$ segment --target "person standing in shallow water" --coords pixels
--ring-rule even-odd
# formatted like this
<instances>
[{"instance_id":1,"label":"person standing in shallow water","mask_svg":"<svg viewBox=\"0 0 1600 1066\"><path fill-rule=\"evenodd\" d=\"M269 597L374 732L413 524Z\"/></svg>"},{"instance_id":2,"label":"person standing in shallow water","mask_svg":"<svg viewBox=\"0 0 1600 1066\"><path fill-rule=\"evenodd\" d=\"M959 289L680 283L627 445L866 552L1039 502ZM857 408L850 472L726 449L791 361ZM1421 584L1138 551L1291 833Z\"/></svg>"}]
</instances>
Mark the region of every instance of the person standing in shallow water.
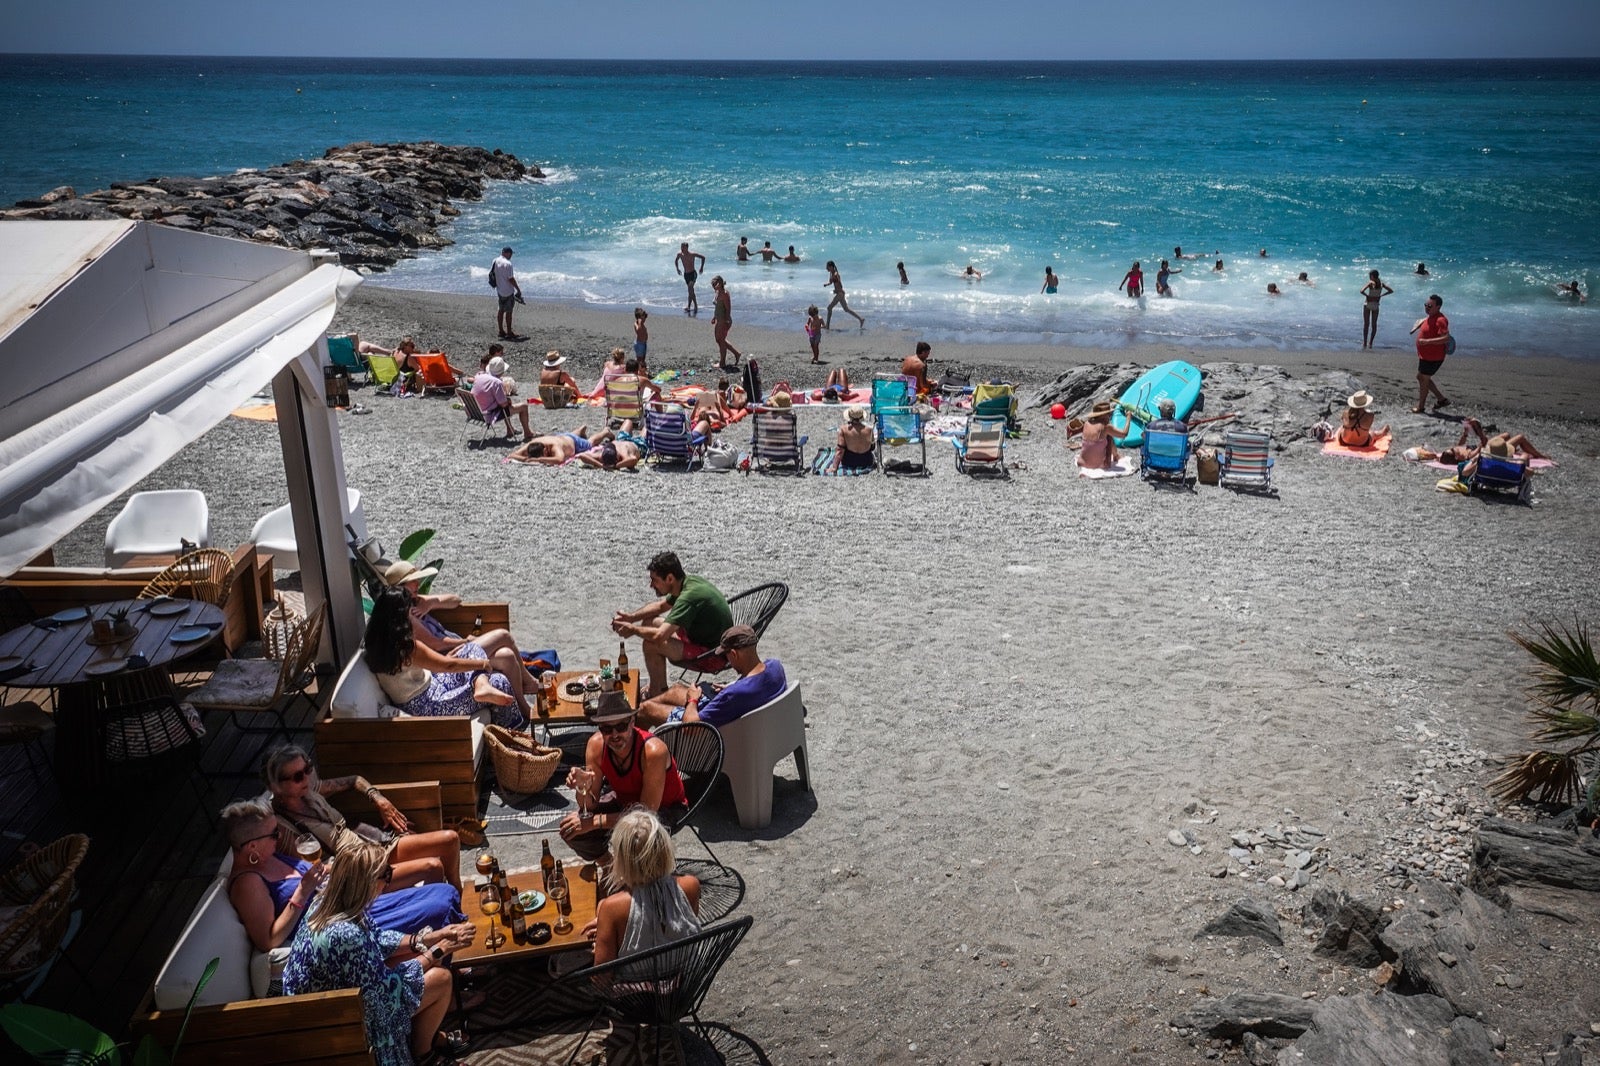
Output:
<instances>
[{"instance_id":1,"label":"person standing in shallow water","mask_svg":"<svg viewBox=\"0 0 1600 1066\"><path fill-rule=\"evenodd\" d=\"M845 312L856 318L859 324L864 328L864 317L852 310L848 305L844 288L838 269L834 261L830 260L825 264L830 277L824 287L833 287L833 296L826 310L825 328L831 329L831 318L834 307L839 307Z\"/></svg>"},{"instance_id":2,"label":"person standing in shallow water","mask_svg":"<svg viewBox=\"0 0 1600 1066\"><path fill-rule=\"evenodd\" d=\"M1142 295L1142 282L1143 276L1140 261L1135 261L1132 266L1118 286L1119 290L1125 289L1130 297L1137 299Z\"/></svg>"},{"instance_id":3,"label":"person standing in shallow water","mask_svg":"<svg viewBox=\"0 0 1600 1066\"><path fill-rule=\"evenodd\" d=\"M1156 285L1157 295L1163 297L1171 297L1173 293L1168 280L1169 276L1173 274L1182 273L1182 269L1175 269L1171 268L1168 260L1162 259L1156 277Z\"/></svg>"},{"instance_id":4,"label":"person standing in shallow water","mask_svg":"<svg viewBox=\"0 0 1600 1066\"><path fill-rule=\"evenodd\" d=\"M1057 294L1059 282L1058 276L1053 272L1053 265L1047 265L1045 269L1043 284L1041 288L1041 293L1048 294Z\"/></svg>"},{"instance_id":5,"label":"person standing in shallow water","mask_svg":"<svg viewBox=\"0 0 1600 1066\"><path fill-rule=\"evenodd\" d=\"M680 251L675 258L675 269L686 281L687 295L685 314L697 314L698 306L695 285L699 270L703 267L706 260L704 255L691 252L688 241L683 241L680 246Z\"/></svg>"},{"instance_id":6,"label":"person standing in shallow water","mask_svg":"<svg viewBox=\"0 0 1600 1066\"><path fill-rule=\"evenodd\" d=\"M1363 348L1370 348L1374 346L1379 315L1379 305L1383 296L1392 294L1394 290L1382 282L1378 271L1374 269L1369 271L1369 281L1360 291L1364 298L1363 315Z\"/></svg>"}]
</instances>

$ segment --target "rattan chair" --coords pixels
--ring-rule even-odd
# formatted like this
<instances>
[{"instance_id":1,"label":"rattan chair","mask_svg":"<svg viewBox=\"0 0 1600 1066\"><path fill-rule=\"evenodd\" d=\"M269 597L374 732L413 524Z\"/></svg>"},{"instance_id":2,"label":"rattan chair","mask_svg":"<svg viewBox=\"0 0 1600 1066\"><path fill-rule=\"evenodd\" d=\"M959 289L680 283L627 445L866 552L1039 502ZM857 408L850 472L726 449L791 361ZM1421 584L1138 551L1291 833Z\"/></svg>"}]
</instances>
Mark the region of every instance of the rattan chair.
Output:
<instances>
[{"instance_id":1,"label":"rattan chair","mask_svg":"<svg viewBox=\"0 0 1600 1066\"><path fill-rule=\"evenodd\" d=\"M202 686L187 694L188 700L200 709L247 713L269 713L275 716L277 725L269 727L238 727L241 732L252 734L280 733L293 744L295 737L287 723L286 712L306 691L314 680L316 663L327 604L322 604L307 618L293 624L284 643L282 659L228 659L217 663L212 675Z\"/></svg>"},{"instance_id":2,"label":"rattan chair","mask_svg":"<svg viewBox=\"0 0 1600 1066\"><path fill-rule=\"evenodd\" d=\"M675 835L680 829L688 828L719 867L726 869L690 822L716 784L722 769L724 750L722 738L716 727L706 722L676 722L659 726L654 734L666 744L682 778L689 806L681 818L667 824L670 833Z\"/></svg>"},{"instance_id":3,"label":"rattan chair","mask_svg":"<svg viewBox=\"0 0 1600 1066\"><path fill-rule=\"evenodd\" d=\"M63 837L37 851L0 876L0 906L21 908L0 928L0 999L12 999L27 991L30 984L61 953L68 930L75 873L88 851L89 838L79 833Z\"/></svg>"},{"instance_id":4,"label":"rattan chair","mask_svg":"<svg viewBox=\"0 0 1600 1066\"><path fill-rule=\"evenodd\" d=\"M36 781L42 781L40 767L48 768L49 760L43 744L43 737L55 728L55 718L34 701L16 701L0 705L0 748L22 747L29 769Z\"/></svg>"},{"instance_id":5,"label":"rattan chair","mask_svg":"<svg viewBox=\"0 0 1600 1066\"><path fill-rule=\"evenodd\" d=\"M574 1062L600 1018L606 1016L619 1025L655 1027L655 1062L663 1062L663 1030L670 1032L673 1042L681 1047L682 1020L688 1016L702 1039L712 1039L697 1013L715 977L754 923L750 915L734 921L714 925L688 938L572 972L565 980L590 983L601 1004L566 1062ZM682 1061L681 1052L674 1061Z\"/></svg>"},{"instance_id":6,"label":"rattan chair","mask_svg":"<svg viewBox=\"0 0 1600 1066\"><path fill-rule=\"evenodd\" d=\"M212 824L216 824L209 795L210 778L200 767L203 734L189 719L175 697L166 694L114 705L95 716L96 749L102 761L103 782L112 795L127 796L126 785L137 783L172 787L174 772L185 771L200 807Z\"/></svg>"},{"instance_id":7,"label":"rattan chair","mask_svg":"<svg viewBox=\"0 0 1600 1066\"><path fill-rule=\"evenodd\" d=\"M195 600L225 608L229 596L233 564L231 554L220 549L201 549L182 556L151 580L139 594L138 599L150 599L165 596Z\"/></svg>"}]
</instances>

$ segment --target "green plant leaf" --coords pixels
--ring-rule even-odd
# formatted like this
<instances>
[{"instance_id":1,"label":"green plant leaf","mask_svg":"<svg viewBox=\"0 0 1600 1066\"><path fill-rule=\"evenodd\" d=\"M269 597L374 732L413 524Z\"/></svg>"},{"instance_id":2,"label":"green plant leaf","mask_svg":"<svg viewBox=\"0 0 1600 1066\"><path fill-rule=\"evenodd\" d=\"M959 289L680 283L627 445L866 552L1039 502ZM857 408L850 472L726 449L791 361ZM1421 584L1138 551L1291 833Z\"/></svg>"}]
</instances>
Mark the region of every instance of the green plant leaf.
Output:
<instances>
[{"instance_id":1,"label":"green plant leaf","mask_svg":"<svg viewBox=\"0 0 1600 1066\"><path fill-rule=\"evenodd\" d=\"M69 1014L26 1004L10 1004L0 1009L0 1026L14 1043L26 1053L37 1058L48 1056L60 1061L62 1052L78 1051L83 1063L112 1064L121 1065L121 1053L112 1038L81 1019Z\"/></svg>"},{"instance_id":2,"label":"green plant leaf","mask_svg":"<svg viewBox=\"0 0 1600 1066\"><path fill-rule=\"evenodd\" d=\"M146 1034L141 1040L135 1051L132 1066L171 1066L172 1060L163 1049L159 1046L151 1035Z\"/></svg>"},{"instance_id":3,"label":"green plant leaf","mask_svg":"<svg viewBox=\"0 0 1600 1066\"><path fill-rule=\"evenodd\" d=\"M419 592L423 594L427 594L438 575L434 575L429 577L419 584ZM435 568L441 571L445 565L444 560L442 558L430 561L419 567L419 569Z\"/></svg>"},{"instance_id":4,"label":"green plant leaf","mask_svg":"<svg viewBox=\"0 0 1600 1066\"><path fill-rule=\"evenodd\" d=\"M215 974L220 964L220 957L213 957L203 970L190 997L185 1010L184 1018L171 1052L171 1059L175 1061L179 1050L183 1042L187 1027L195 1005L202 991Z\"/></svg>"},{"instance_id":5,"label":"green plant leaf","mask_svg":"<svg viewBox=\"0 0 1600 1066\"><path fill-rule=\"evenodd\" d=\"M406 561L412 561L427 547L437 532L429 527L409 534L402 540L399 551L399 558Z\"/></svg>"}]
</instances>

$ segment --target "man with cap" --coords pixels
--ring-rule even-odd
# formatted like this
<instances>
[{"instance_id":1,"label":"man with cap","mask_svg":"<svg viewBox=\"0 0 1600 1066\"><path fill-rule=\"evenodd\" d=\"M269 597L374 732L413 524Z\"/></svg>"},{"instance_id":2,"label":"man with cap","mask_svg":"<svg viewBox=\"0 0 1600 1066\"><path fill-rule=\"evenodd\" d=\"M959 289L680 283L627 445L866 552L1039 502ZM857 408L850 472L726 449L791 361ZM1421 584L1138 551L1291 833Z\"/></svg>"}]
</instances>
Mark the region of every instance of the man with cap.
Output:
<instances>
[{"instance_id":1,"label":"man with cap","mask_svg":"<svg viewBox=\"0 0 1600 1066\"><path fill-rule=\"evenodd\" d=\"M566 391L566 401L569 405L579 394L578 385L569 373L563 369L566 359L558 350L550 350L541 365L539 384L541 396L549 389L558 389Z\"/></svg>"},{"instance_id":2,"label":"man with cap","mask_svg":"<svg viewBox=\"0 0 1600 1066\"><path fill-rule=\"evenodd\" d=\"M586 744L584 768L571 769L565 783L576 791L580 810L563 816L559 829L561 836L574 851L588 862L604 858L609 850L609 834L621 814L637 804L654 812L671 828L687 814L688 804L683 781L666 743L635 725L635 713L621 692L604 693L590 720L597 728Z\"/></svg>"},{"instance_id":3,"label":"man with cap","mask_svg":"<svg viewBox=\"0 0 1600 1066\"><path fill-rule=\"evenodd\" d=\"M408 586L416 599L410 612L413 640L440 654L459 658L488 660L493 670L507 677L517 706L525 718L533 718L526 693L536 690L537 682L526 668L515 640L506 629L494 629L465 638L454 633L431 616L432 610L458 608L462 602L459 595L451 593L440 594L419 592L421 583L439 573L433 566L419 569L412 563L402 560L391 563L381 573L388 587Z\"/></svg>"},{"instance_id":4,"label":"man with cap","mask_svg":"<svg viewBox=\"0 0 1600 1066\"><path fill-rule=\"evenodd\" d=\"M1151 422L1145 429L1166 432L1187 434L1189 430L1188 424L1175 418L1175 403L1171 398L1163 397L1157 403L1159 418Z\"/></svg>"},{"instance_id":5,"label":"man with cap","mask_svg":"<svg viewBox=\"0 0 1600 1066\"><path fill-rule=\"evenodd\" d=\"M523 400L512 400L507 382L509 378L509 367L503 356L504 346L497 343L490 346L487 353L480 361L480 373L472 380L471 391L474 399L486 420L492 424L496 419L504 421L506 439L516 440L511 420L512 413L519 415L524 437L532 437L527 401Z\"/></svg>"},{"instance_id":6,"label":"man with cap","mask_svg":"<svg viewBox=\"0 0 1600 1066\"><path fill-rule=\"evenodd\" d=\"M513 327L514 306L523 299L511 262L514 250L508 246L502 249L500 256L493 260L490 270L490 279L495 288L498 306L497 315L497 327L499 339L520 341L526 339L516 334Z\"/></svg>"},{"instance_id":7,"label":"man with cap","mask_svg":"<svg viewBox=\"0 0 1600 1066\"><path fill-rule=\"evenodd\" d=\"M659 696L644 702L639 709L638 718L651 728L667 722L704 722L720 727L766 704L781 694L786 686L785 670L777 659L762 659L757 646L758 637L750 626L736 625L724 631L718 650L739 675L738 679L725 685L703 680L697 686L679 682Z\"/></svg>"},{"instance_id":8,"label":"man with cap","mask_svg":"<svg viewBox=\"0 0 1600 1066\"><path fill-rule=\"evenodd\" d=\"M619 611L613 616L612 629L620 638L638 637L643 640L649 686L645 694L646 698L657 696L666 690L667 663L694 659L714 650L733 621L725 596L711 582L697 575L687 575L675 552L661 552L650 560L647 569L650 585L659 598L632 612Z\"/></svg>"}]
</instances>

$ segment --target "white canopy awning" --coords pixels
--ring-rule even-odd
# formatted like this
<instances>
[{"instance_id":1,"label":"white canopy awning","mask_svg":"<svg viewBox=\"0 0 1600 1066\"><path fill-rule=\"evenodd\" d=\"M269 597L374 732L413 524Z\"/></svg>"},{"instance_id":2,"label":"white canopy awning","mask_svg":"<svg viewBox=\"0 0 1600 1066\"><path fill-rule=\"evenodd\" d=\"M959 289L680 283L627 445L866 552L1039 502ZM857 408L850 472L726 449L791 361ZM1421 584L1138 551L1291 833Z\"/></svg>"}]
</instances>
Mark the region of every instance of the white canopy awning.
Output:
<instances>
[{"instance_id":1,"label":"white canopy awning","mask_svg":"<svg viewBox=\"0 0 1600 1066\"><path fill-rule=\"evenodd\" d=\"M0 569L0 575L13 572L214 426L291 362L316 345L340 303L361 280L330 258L145 223L0 221Z\"/></svg>"}]
</instances>

